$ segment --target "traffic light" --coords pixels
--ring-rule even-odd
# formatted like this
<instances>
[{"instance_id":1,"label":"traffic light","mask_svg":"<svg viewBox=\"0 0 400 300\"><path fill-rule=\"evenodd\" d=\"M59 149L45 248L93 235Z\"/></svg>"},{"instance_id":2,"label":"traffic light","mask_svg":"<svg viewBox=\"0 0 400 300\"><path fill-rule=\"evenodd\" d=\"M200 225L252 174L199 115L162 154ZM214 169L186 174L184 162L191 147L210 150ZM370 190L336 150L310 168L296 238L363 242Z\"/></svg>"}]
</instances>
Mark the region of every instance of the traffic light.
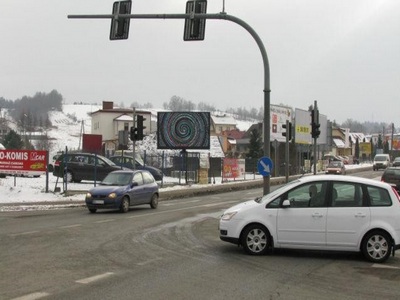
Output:
<instances>
[{"instance_id":1,"label":"traffic light","mask_svg":"<svg viewBox=\"0 0 400 300\"><path fill-rule=\"evenodd\" d=\"M318 124L314 123L313 125L312 123L312 130L311 134L313 138L318 138L320 134L320 124Z\"/></svg>"},{"instance_id":2,"label":"traffic light","mask_svg":"<svg viewBox=\"0 0 400 300\"><path fill-rule=\"evenodd\" d=\"M111 20L110 36L110 40L115 40L128 39L129 32L130 18L123 18L119 17L119 14L131 14L131 8L132 2L129 0L127 1L118 1L114 2L113 7L113 12L111 13L115 16Z\"/></svg>"},{"instance_id":3,"label":"traffic light","mask_svg":"<svg viewBox=\"0 0 400 300\"><path fill-rule=\"evenodd\" d=\"M311 132L312 138L318 138L320 134L319 113L319 111L315 109L314 108L311 112L311 130L312 128Z\"/></svg>"},{"instance_id":4,"label":"traffic light","mask_svg":"<svg viewBox=\"0 0 400 300\"><path fill-rule=\"evenodd\" d=\"M205 32L205 25L206 19L192 18L185 19L184 34L184 41L204 40ZM187 1L186 6L186 14L206 14L207 4L207 0L197 0L195 1Z\"/></svg>"},{"instance_id":5,"label":"traffic light","mask_svg":"<svg viewBox=\"0 0 400 300\"><path fill-rule=\"evenodd\" d=\"M133 141L137 140L137 133L138 129L134 127L131 127L130 130L130 137L131 141Z\"/></svg>"},{"instance_id":6,"label":"traffic light","mask_svg":"<svg viewBox=\"0 0 400 300\"><path fill-rule=\"evenodd\" d=\"M143 125L144 120L147 120L141 115L137 115L137 139L135 140L143 140L144 134L143 132L146 127L144 126Z\"/></svg>"},{"instance_id":7,"label":"traffic light","mask_svg":"<svg viewBox=\"0 0 400 300\"><path fill-rule=\"evenodd\" d=\"M282 128L287 130L282 132L282 136L288 137L287 138L287 139L289 142L292 138L292 124L291 122L287 122L287 123L282 125Z\"/></svg>"}]
</instances>

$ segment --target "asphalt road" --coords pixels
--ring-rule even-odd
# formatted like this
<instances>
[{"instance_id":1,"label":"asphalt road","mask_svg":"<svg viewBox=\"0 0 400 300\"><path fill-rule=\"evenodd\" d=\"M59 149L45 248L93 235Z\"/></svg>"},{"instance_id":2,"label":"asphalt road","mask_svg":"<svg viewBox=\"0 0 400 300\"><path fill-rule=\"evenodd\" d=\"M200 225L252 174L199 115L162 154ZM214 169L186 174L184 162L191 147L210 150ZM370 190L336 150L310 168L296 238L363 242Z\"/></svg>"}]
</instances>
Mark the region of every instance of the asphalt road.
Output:
<instances>
[{"instance_id":1,"label":"asphalt road","mask_svg":"<svg viewBox=\"0 0 400 300\"><path fill-rule=\"evenodd\" d=\"M360 254L281 250L259 257L244 254L243 249L219 240L218 229L218 218L224 209L238 202L254 198L262 194L262 188L215 194L160 202L159 209L153 210L148 206L138 207L125 214L107 211L91 214L83 207L46 211L5 212L0 214L0 299L212 299L398 299L400 294L400 254L390 258L386 264L378 265L366 262ZM362 177L377 176L376 172L359 173Z\"/></svg>"}]
</instances>

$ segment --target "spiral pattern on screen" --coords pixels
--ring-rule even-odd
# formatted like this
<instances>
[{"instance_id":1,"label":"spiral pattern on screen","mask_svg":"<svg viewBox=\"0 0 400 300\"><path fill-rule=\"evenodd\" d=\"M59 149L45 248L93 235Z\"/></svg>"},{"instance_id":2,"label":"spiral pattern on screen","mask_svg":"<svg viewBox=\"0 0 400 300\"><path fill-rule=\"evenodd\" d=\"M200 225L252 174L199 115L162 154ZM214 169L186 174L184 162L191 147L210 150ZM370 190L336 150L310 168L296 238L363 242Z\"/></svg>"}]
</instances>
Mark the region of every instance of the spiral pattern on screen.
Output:
<instances>
[{"instance_id":1,"label":"spiral pattern on screen","mask_svg":"<svg viewBox=\"0 0 400 300\"><path fill-rule=\"evenodd\" d=\"M203 149L209 147L209 141L210 137L209 132L209 113L193 112L169 112L165 113L159 113L158 117L162 120L158 120L161 128L158 128L159 135L160 140L158 145L162 148L177 149Z\"/></svg>"}]
</instances>

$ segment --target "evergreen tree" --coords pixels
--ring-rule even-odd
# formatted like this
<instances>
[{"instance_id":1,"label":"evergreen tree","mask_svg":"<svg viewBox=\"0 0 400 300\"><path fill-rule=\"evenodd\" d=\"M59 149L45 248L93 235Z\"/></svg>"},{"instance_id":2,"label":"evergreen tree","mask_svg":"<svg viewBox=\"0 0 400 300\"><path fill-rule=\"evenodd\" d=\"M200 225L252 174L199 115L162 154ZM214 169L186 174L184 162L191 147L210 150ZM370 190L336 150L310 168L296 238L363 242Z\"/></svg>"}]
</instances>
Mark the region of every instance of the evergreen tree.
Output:
<instances>
[{"instance_id":1,"label":"evergreen tree","mask_svg":"<svg viewBox=\"0 0 400 300\"><path fill-rule=\"evenodd\" d=\"M381 134L379 134L377 144L377 149L383 149L383 143Z\"/></svg>"},{"instance_id":2,"label":"evergreen tree","mask_svg":"<svg viewBox=\"0 0 400 300\"><path fill-rule=\"evenodd\" d=\"M389 143L387 140L383 145L383 150L385 151L382 151L386 154L389 154Z\"/></svg>"},{"instance_id":3,"label":"evergreen tree","mask_svg":"<svg viewBox=\"0 0 400 300\"><path fill-rule=\"evenodd\" d=\"M22 140L20 135L15 132L14 130L10 130L10 132L4 137L3 144L4 145L6 149L23 149L24 144Z\"/></svg>"},{"instance_id":4,"label":"evergreen tree","mask_svg":"<svg viewBox=\"0 0 400 300\"><path fill-rule=\"evenodd\" d=\"M261 133L255 128L250 132L249 149L249 150L247 154L247 158L260 158L263 154L263 145L261 137Z\"/></svg>"},{"instance_id":5,"label":"evergreen tree","mask_svg":"<svg viewBox=\"0 0 400 300\"><path fill-rule=\"evenodd\" d=\"M360 149L359 144L359 140L360 139L356 138L355 149L355 155L354 153L355 158L359 159Z\"/></svg>"}]
</instances>

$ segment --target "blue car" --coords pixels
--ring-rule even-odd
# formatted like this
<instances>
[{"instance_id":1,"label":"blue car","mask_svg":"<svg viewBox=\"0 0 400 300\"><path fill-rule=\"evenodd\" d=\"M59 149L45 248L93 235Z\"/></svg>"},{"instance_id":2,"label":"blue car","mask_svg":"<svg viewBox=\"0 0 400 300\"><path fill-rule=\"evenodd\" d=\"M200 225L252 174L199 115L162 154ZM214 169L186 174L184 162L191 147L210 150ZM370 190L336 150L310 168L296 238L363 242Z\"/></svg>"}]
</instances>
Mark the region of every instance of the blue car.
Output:
<instances>
[{"instance_id":1,"label":"blue car","mask_svg":"<svg viewBox=\"0 0 400 300\"><path fill-rule=\"evenodd\" d=\"M86 206L91 213L95 213L99 209L117 209L121 212L124 213L128 212L130 207L135 205L148 204L154 209L158 207L159 190L158 185L150 172L143 170L137 170L133 171L129 170L120 170L109 173L100 184L100 185L90 189L85 198Z\"/></svg>"}]
</instances>

